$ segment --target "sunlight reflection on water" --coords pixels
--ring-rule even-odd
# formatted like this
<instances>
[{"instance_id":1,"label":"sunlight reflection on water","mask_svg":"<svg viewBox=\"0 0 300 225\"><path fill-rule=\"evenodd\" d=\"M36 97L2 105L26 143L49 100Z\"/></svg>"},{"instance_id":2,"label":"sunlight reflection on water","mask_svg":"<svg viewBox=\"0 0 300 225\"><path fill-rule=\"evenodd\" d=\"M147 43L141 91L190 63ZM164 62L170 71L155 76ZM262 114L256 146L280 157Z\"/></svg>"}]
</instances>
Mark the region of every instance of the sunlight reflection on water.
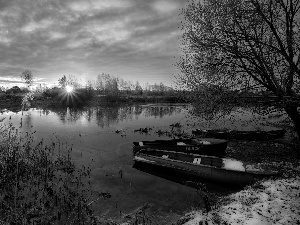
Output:
<instances>
[{"instance_id":1,"label":"sunlight reflection on water","mask_svg":"<svg viewBox=\"0 0 300 225\"><path fill-rule=\"evenodd\" d=\"M74 162L92 167L91 181L93 190L112 193L112 198L104 204L108 216L118 216L120 211L127 213L148 202L154 203L153 214L163 216L170 213L175 217L183 214L186 210L197 206L201 198L197 195L196 190L163 178L137 170L132 167L133 163L132 142L159 139L168 139L171 137L160 136L154 131L174 129L169 126L178 122L183 127L175 128L190 134L193 128L240 128L261 126L261 122L264 122L263 117L256 115L252 115L249 111L245 110L239 114L237 111L218 121L206 121L202 119L193 119L188 116L188 104L148 104L144 105L137 105L117 107L101 107L85 108L80 110L70 109L56 109L47 110L32 109L28 111L15 113L8 111L1 111L0 118L6 117L4 123L10 122L24 132L30 130L37 131L34 136L37 140L57 137L59 141L68 143L73 146L73 154ZM211 186L212 190L221 193L228 191L218 185ZM138 129L146 127L154 128L148 133L134 132ZM104 207L100 205L95 208L98 214L103 213ZM236 121L231 123L230 117L235 117ZM122 170L123 178L118 174Z\"/></svg>"}]
</instances>

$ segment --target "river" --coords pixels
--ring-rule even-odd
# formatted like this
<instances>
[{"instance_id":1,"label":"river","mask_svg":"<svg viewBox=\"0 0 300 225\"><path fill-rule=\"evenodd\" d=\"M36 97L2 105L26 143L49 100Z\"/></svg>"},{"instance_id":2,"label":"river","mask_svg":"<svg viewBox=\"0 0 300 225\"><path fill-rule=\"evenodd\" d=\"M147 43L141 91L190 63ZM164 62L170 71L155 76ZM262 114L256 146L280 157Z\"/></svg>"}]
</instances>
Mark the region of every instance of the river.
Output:
<instances>
[{"instance_id":1,"label":"river","mask_svg":"<svg viewBox=\"0 0 300 225\"><path fill-rule=\"evenodd\" d=\"M105 192L111 194L111 198L99 200L93 204L96 215L121 221L124 215L133 212L142 205L149 203L149 214L154 222L165 224L170 224L189 211L194 208L203 206L201 193L194 188L183 184L176 179L176 175L172 176L161 176L160 172L147 171L134 168L133 163L132 142L137 141L173 138L162 134L162 131L172 131L190 133L193 128L224 127L245 129L260 126L269 118L259 115L255 115L244 110L242 114L235 113L225 118L213 122L189 117L188 110L190 106L185 104L139 104L128 106L94 107L77 110L71 109L47 110L31 109L27 111L15 113L5 110L1 112L0 119L5 117L4 123L9 120L16 126L22 124L21 131L36 131L35 136L36 140L58 140L62 143L67 143L73 147L72 157L76 164L88 166L92 169L91 178L91 189L95 192ZM212 184L208 184L210 191L220 195L234 191ZM147 127L150 132L139 132L138 129ZM178 122L182 127L176 128L169 126Z\"/></svg>"}]
</instances>

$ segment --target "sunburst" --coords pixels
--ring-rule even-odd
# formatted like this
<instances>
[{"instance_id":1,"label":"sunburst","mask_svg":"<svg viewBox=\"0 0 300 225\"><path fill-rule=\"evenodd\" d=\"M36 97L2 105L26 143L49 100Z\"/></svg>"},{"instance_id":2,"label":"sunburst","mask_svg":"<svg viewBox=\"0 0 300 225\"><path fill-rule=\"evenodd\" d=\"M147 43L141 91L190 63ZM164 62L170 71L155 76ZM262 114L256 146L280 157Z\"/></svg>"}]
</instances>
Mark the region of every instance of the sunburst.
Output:
<instances>
[{"instance_id":1,"label":"sunburst","mask_svg":"<svg viewBox=\"0 0 300 225\"><path fill-rule=\"evenodd\" d=\"M71 93L73 92L73 87L69 85L67 85L66 88L66 92L70 94Z\"/></svg>"},{"instance_id":2,"label":"sunburst","mask_svg":"<svg viewBox=\"0 0 300 225\"><path fill-rule=\"evenodd\" d=\"M82 102L82 100L80 96L80 92L77 91L73 86L67 85L63 90L59 96L61 103L62 103L68 106L73 106L80 105Z\"/></svg>"}]
</instances>

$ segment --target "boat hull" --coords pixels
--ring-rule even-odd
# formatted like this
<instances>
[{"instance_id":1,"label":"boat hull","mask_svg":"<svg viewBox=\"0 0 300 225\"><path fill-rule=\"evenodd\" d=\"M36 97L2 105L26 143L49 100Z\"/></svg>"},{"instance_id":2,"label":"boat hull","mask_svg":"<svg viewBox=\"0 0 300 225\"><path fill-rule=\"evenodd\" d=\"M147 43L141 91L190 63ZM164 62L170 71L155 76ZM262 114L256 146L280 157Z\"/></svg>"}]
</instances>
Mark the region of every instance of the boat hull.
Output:
<instances>
[{"instance_id":1,"label":"boat hull","mask_svg":"<svg viewBox=\"0 0 300 225\"><path fill-rule=\"evenodd\" d=\"M181 139L163 140L149 141L137 142L133 142L133 152L135 155L138 151L148 149L153 149L171 151L188 153L192 153L219 157L223 157L226 155L227 141L225 140L210 138L203 138L199 139ZM183 145L178 145L178 143L183 143Z\"/></svg>"},{"instance_id":2,"label":"boat hull","mask_svg":"<svg viewBox=\"0 0 300 225\"><path fill-rule=\"evenodd\" d=\"M157 166L161 167L162 169L167 168L192 175L201 178L218 182L226 183L232 185L245 185L256 181L266 177L274 176L278 176L280 174L277 172L253 172L229 169L225 169L223 163L224 159L220 158L206 156L196 155L197 158L201 158L201 164L194 163L190 160L188 161L184 161L163 157L152 155L148 155L146 151L135 154L134 160L136 163L140 163ZM170 154L170 152L164 151L165 156ZM177 153L173 153L176 155Z\"/></svg>"}]
</instances>

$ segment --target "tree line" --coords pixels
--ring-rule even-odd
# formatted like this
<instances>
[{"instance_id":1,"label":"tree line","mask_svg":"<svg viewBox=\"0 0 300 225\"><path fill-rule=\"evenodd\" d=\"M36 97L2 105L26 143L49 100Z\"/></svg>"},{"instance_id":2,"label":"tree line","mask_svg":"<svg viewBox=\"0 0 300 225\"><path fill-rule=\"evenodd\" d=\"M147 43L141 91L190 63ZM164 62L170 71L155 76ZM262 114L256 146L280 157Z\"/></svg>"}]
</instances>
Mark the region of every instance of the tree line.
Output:
<instances>
[{"instance_id":1,"label":"tree line","mask_svg":"<svg viewBox=\"0 0 300 225\"><path fill-rule=\"evenodd\" d=\"M158 85L157 83L151 84L148 83L142 84L138 81L127 80L123 78L117 77L106 73L102 73L97 76L95 80L87 80L85 84L82 84L79 79L75 76L71 75L64 75L58 80L59 88L65 88L68 84L76 89L79 88L84 88L88 90L93 91L99 95L119 95L123 94L128 95L161 95L170 94L176 91L173 88L165 85L161 82Z\"/></svg>"},{"instance_id":2,"label":"tree line","mask_svg":"<svg viewBox=\"0 0 300 225\"><path fill-rule=\"evenodd\" d=\"M152 84L146 83L142 84L138 81L128 80L105 73L103 73L98 75L94 80L90 79L85 82L83 82L77 77L73 75L64 75L58 79L58 84L52 88L46 87L38 87L34 90L37 92L57 92L58 89L65 89L67 85L72 86L76 90L80 89L84 89L88 91L93 92L98 95L168 95L176 93L175 89L166 85L161 82ZM25 84L25 87L14 86L10 88L1 87L0 92L10 94L27 93L33 85L33 76L31 70L26 70L20 75Z\"/></svg>"}]
</instances>

